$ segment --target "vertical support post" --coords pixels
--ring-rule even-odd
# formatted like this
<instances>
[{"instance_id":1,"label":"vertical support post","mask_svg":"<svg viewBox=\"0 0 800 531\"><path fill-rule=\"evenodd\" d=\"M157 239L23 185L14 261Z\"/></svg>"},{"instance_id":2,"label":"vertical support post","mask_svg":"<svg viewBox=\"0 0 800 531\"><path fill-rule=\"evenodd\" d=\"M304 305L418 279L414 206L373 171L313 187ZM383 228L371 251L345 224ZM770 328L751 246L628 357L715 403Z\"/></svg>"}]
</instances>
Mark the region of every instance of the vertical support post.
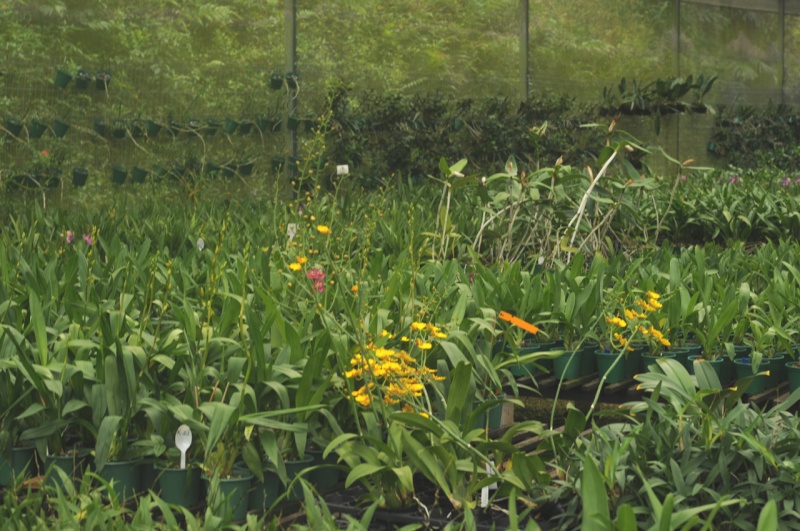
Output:
<instances>
[{"instance_id":1,"label":"vertical support post","mask_svg":"<svg viewBox=\"0 0 800 531\"><path fill-rule=\"evenodd\" d=\"M289 116L295 114L298 107L299 81L297 74L296 0L285 0L284 10L285 26L286 73L294 75L298 85L298 89L288 91L289 96L283 119L283 129L286 135L288 157L284 162L284 173L288 181L294 174L294 162L297 157L297 130L289 130L288 123Z\"/></svg>"},{"instance_id":2,"label":"vertical support post","mask_svg":"<svg viewBox=\"0 0 800 531\"><path fill-rule=\"evenodd\" d=\"M681 74L681 34L682 30L681 23L681 0L673 0L674 22L674 42L675 58L674 62L675 76L680 78ZM680 153L681 125L680 112L676 116L676 125L675 140L676 140L674 157L680 161L681 157Z\"/></svg>"},{"instance_id":3,"label":"vertical support post","mask_svg":"<svg viewBox=\"0 0 800 531\"><path fill-rule=\"evenodd\" d=\"M529 49L529 0L520 0L519 5L519 36L520 58L520 72L522 87L521 95L524 101L528 101L530 93Z\"/></svg>"},{"instance_id":4,"label":"vertical support post","mask_svg":"<svg viewBox=\"0 0 800 531\"><path fill-rule=\"evenodd\" d=\"M785 54L786 50L786 23L785 19L786 15L786 0L779 0L780 33L780 55L781 59L780 72L780 89L781 103L785 103L785 90L786 68Z\"/></svg>"}]
</instances>

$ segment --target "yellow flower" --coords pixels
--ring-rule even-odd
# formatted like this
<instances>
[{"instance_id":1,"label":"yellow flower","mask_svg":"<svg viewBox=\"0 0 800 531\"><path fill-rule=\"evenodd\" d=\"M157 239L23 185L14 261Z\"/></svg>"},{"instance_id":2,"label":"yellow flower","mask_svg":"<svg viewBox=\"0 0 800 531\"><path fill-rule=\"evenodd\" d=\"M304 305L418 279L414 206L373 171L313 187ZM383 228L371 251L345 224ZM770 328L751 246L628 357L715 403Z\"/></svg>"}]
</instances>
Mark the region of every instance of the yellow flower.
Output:
<instances>
[{"instance_id":1,"label":"yellow flower","mask_svg":"<svg viewBox=\"0 0 800 531\"><path fill-rule=\"evenodd\" d=\"M401 341L404 342L409 342L410 340L410 338L406 336L401 336Z\"/></svg>"},{"instance_id":2,"label":"yellow flower","mask_svg":"<svg viewBox=\"0 0 800 531\"><path fill-rule=\"evenodd\" d=\"M326 235L330 235L332 232L330 228L328 226L324 225L318 225L317 227L317 231L322 234Z\"/></svg>"},{"instance_id":3,"label":"yellow flower","mask_svg":"<svg viewBox=\"0 0 800 531\"><path fill-rule=\"evenodd\" d=\"M663 305L655 299L650 299L648 302L649 305L656 309L659 309L663 307Z\"/></svg>"},{"instance_id":4,"label":"yellow flower","mask_svg":"<svg viewBox=\"0 0 800 531\"><path fill-rule=\"evenodd\" d=\"M671 346L671 342L667 339L662 337L663 338L659 338L659 342L664 346L668 347Z\"/></svg>"},{"instance_id":5,"label":"yellow flower","mask_svg":"<svg viewBox=\"0 0 800 531\"><path fill-rule=\"evenodd\" d=\"M310 217L310 221L312 221L312 222L316 220L315 216L311 215Z\"/></svg>"},{"instance_id":6,"label":"yellow flower","mask_svg":"<svg viewBox=\"0 0 800 531\"><path fill-rule=\"evenodd\" d=\"M605 317L606 322L613 325L617 326L621 328L625 328L627 325L626 321L620 318L615 316L616 317Z\"/></svg>"},{"instance_id":7,"label":"yellow flower","mask_svg":"<svg viewBox=\"0 0 800 531\"><path fill-rule=\"evenodd\" d=\"M301 270L302 266L301 264L297 262L294 262L289 264L289 269L293 271L297 271Z\"/></svg>"},{"instance_id":8,"label":"yellow flower","mask_svg":"<svg viewBox=\"0 0 800 531\"><path fill-rule=\"evenodd\" d=\"M644 294L650 299L659 299L660 297L660 295L658 293L650 291L648 291Z\"/></svg>"},{"instance_id":9,"label":"yellow flower","mask_svg":"<svg viewBox=\"0 0 800 531\"><path fill-rule=\"evenodd\" d=\"M351 287L351 292L355 294L357 294L359 290L359 288L357 284L356 284Z\"/></svg>"},{"instance_id":10,"label":"yellow flower","mask_svg":"<svg viewBox=\"0 0 800 531\"><path fill-rule=\"evenodd\" d=\"M418 339L417 338L416 346L422 350L428 350L432 348L432 344L428 342L424 342Z\"/></svg>"},{"instance_id":11,"label":"yellow flower","mask_svg":"<svg viewBox=\"0 0 800 531\"><path fill-rule=\"evenodd\" d=\"M447 338L447 336L445 333L437 331L437 332L433 333L436 338L443 339Z\"/></svg>"},{"instance_id":12,"label":"yellow flower","mask_svg":"<svg viewBox=\"0 0 800 531\"><path fill-rule=\"evenodd\" d=\"M359 378L362 374L362 369L359 368L351 370L345 372L345 378L350 379Z\"/></svg>"},{"instance_id":13,"label":"yellow flower","mask_svg":"<svg viewBox=\"0 0 800 531\"><path fill-rule=\"evenodd\" d=\"M626 308L624 311L625 318L631 321L638 317L637 313L635 311Z\"/></svg>"},{"instance_id":14,"label":"yellow flower","mask_svg":"<svg viewBox=\"0 0 800 531\"><path fill-rule=\"evenodd\" d=\"M308 262L308 258L303 256L299 256L301 257L297 257L297 263L301 264L301 265L306 263Z\"/></svg>"},{"instance_id":15,"label":"yellow flower","mask_svg":"<svg viewBox=\"0 0 800 531\"><path fill-rule=\"evenodd\" d=\"M411 329L419 331L423 330L427 328L427 326L425 323L417 322L413 322L411 325Z\"/></svg>"}]
</instances>

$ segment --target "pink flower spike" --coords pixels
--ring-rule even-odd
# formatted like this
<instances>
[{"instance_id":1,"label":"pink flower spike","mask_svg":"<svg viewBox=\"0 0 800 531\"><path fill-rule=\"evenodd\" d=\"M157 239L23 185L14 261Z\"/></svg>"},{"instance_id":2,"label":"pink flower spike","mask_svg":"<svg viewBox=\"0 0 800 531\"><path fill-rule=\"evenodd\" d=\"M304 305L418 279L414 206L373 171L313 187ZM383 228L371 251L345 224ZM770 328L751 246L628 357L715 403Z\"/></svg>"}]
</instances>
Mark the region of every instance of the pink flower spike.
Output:
<instances>
[{"instance_id":1,"label":"pink flower spike","mask_svg":"<svg viewBox=\"0 0 800 531\"><path fill-rule=\"evenodd\" d=\"M314 287L319 294L325 290L325 283L320 280L315 280L314 283Z\"/></svg>"},{"instance_id":2,"label":"pink flower spike","mask_svg":"<svg viewBox=\"0 0 800 531\"><path fill-rule=\"evenodd\" d=\"M74 240L74 232L70 230L69 229L66 233L66 240L67 244L71 244Z\"/></svg>"},{"instance_id":3,"label":"pink flower spike","mask_svg":"<svg viewBox=\"0 0 800 531\"><path fill-rule=\"evenodd\" d=\"M91 235L89 234L85 234L84 233L83 238L87 245L91 246L93 244L93 240Z\"/></svg>"},{"instance_id":4,"label":"pink flower spike","mask_svg":"<svg viewBox=\"0 0 800 531\"><path fill-rule=\"evenodd\" d=\"M324 272L320 269L315 267L307 272L307 277L312 280L319 281L324 280L325 276ZM320 291L322 290L317 290Z\"/></svg>"}]
</instances>

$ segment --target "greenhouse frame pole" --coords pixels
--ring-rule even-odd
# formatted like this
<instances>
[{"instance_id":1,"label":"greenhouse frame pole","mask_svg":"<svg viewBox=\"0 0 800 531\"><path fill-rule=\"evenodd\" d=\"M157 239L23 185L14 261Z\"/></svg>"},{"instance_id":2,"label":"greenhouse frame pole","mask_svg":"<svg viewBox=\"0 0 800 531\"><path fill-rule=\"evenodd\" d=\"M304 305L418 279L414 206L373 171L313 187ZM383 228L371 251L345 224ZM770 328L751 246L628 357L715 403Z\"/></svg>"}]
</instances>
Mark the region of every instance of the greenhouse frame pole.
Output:
<instances>
[{"instance_id":1,"label":"greenhouse frame pole","mask_svg":"<svg viewBox=\"0 0 800 531\"><path fill-rule=\"evenodd\" d=\"M786 25L785 21L786 11L786 0L779 0L780 32L780 42L781 40L780 49L781 62L780 73L780 83L781 103L785 103L785 89L786 67L785 55L786 49Z\"/></svg>"},{"instance_id":2,"label":"greenhouse frame pole","mask_svg":"<svg viewBox=\"0 0 800 531\"><path fill-rule=\"evenodd\" d=\"M520 59L520 71L522 86L522 96L524 101L528 101L530 93L529 51L529 0L520 0L519 7L519 33Z\"/></svg>"},{"instance_id":3,"label":"greenhouse frame pole","mask_svg":"<svg viewBox=\"0 0 800 531\"><path fill-rule=\"evenodd\" d=\"M299 81L297 73L296 0L285 0L284 12L285 28L286 72L294 77L298 87L294 92L290 89L286 110L282 125L286 134L286 139L288 146L288 157L284 161L284 173L288 181L294 174L294 167L297 156L297 131L289 129L288 124L289 116L294 115L298 107Z\"/></svg>"}]
</instances>

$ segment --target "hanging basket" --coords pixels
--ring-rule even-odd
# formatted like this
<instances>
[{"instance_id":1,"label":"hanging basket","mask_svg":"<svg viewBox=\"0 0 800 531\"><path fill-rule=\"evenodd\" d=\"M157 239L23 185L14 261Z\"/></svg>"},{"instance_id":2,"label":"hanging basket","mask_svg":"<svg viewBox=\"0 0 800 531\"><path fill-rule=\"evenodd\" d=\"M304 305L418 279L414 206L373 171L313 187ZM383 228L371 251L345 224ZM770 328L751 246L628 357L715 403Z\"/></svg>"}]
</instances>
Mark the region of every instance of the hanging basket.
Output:
<instances>
[{"instance_id":1,"label":"hanging basket","mask_svg":"<svg viewBox=\"0 0 800 531\"><path fill-rule=\"evenodd\" d=\"M44 134L48 127L45 123L37 119L32 119L28 126L28 133L30 138L37 139L41 138L43 134Z\"/></svg>"},{"instance_id":2,"label":"hanging basket","mask_svg":"<svg viewBox=\"0 0 800 531\"><path fill-rule=\"evenodd\" d=\"M8 118L5 123L5 127L10 134L15 137L19 137L20 136L24 126L23 122L12 118Z\"/></svg>"},{"instance_id":3,"label":"hanging basket","mask_svg":"<svg viewBox=\"0 0 800 531\"><path fill-rule=\"evenodd\" d=\"M54 85L62 89L66 88L69 83L73 77L70 73L66 71L58 68L55 77L53 81Z\"/></svg>"},{"instance_id":4,"label":"hanging basket","mask_svg":"<svg viewBox=\"0 0 800 531\"><path fill-rule=\"evenodd\" d=\"M226 134L230 135L234 133L239 125L239 122L231 118L226 118L224 126L224 130Z\"/></svg>"},{"instance_id":5,"label":"hanging basket","mask_svg":"<svg viewBox=\"0 0 800 531\"><path fill-rule=\"evenodd\" d=\"M73 186L78 187L82 187L86 184L88 177L89 173L88 169L80 167L74 167L72 170L72 178Z\"/></svg>"},{"instance_id":6,"label":"hanging basket","mask_svg":"<svg viewBox=\"0 0 800 531\"><path fill-rule=\"evenodd\" d=\"M112 169L112 182L115 184L123 184L125 181L127 176L127 172L123 165L115 165Z\"/></svg>"},{"instance_id":7,"label":"hanging basket","mask_svg":"<svg viewBox=\"0 0 800 531\"><path fill-rule=\"evenodd\" d=\"M94 132L100 136L105 138L108 132L108 128L105 122L102 118L95 118L93 121L93 128Z\"/></svg>"},{"instance_id":8,"label":"hanging basket","mask_svg":"<svg viewBox=\"0 0 800 531\"><path fill-rule=\"evenodd\" d=\"M269 85L270 89L275 90L280 90L283 86L283 78L280 74L276 73L271 73L269 80Z\"/></svg>"},{"instance_id":9,"label":"hanging basket","mask_svg":"<svg viewBox=\"0 0 800 531\"><path fill-rule=\"evenodd\" d=\"M83 90L87 89L92 77L91 73L83 69L79 69L75 76L75 88Z\"/></svg>"},{"instance_id":10,"label":"hanging basket","mask_svg":"<svg viewBox=\"0 0 800 531\"><path fill-rule=\"evenodd\" d=\"M132 169L131 175L133 180L135 184L140 184L144 183L149 172L147 169L135 165Z\"/></svg>"},{"instance_id":11,"label":"hanging basket","mask_svg":"<svg viewBox=\"0 0 800 531\"><path fill-rule=\"evenodd\" d=\"M95 74L96 86L96 90L107 91L109 85L111 81L112 77L110 73L100 71Z\"/></svg>"},{"instance_id":12,"label":"hanging basket","mask_svg":"<svg viewBox=\"0 0 800 531\"><path fill-rule=\"evenodd\" d=\"M59 119L55 119L53 123L53 131L54 135L58 138L63 138L67 132L70 128L70 124L66 122Z\"/></svg>"},{"instance_id":13,"label":"hanging basket","mask_svg":"<svg viewBox=\"0 0 800 531\"><path fill-rule=\"evenodd\" d=\"M162 125L152 120L147 120L145 129L146 133L149 138L155 138L158 134L162 128Z\"/></svg>"}]
</instances>

